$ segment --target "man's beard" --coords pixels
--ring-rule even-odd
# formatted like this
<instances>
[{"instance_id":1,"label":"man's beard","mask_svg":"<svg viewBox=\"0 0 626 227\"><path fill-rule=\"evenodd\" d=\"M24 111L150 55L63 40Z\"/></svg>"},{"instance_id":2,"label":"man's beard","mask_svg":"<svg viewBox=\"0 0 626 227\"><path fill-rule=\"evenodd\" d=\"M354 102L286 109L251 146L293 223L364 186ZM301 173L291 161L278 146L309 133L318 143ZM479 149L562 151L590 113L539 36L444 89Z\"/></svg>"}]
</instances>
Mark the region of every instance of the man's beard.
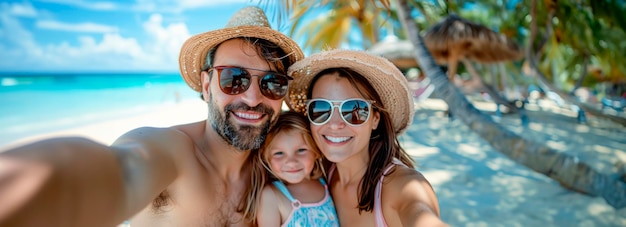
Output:
<instances>
[{"instance_id":1,"label":"man's beard","mask_svg":"<svg viewBox=\"0 0 626 227\"><path fill-rule=\"evenodd\" d=\"M216 132L226 141L232 145L237 149L243 151L260 148L266 137L271 126L274 122L274 110L266 105L260 104L255 107L250 107L242 103L234 104L230 104L225 107L223 112L220 111L214 102L212 93L210 93L208 105L209 117L212 116L211 125ZM235 110L253 111L265 114L268 116L268 120L263 124L259 126L242 125L238 126L231 122L231 112Z\"/></svg>"}]
</instances>

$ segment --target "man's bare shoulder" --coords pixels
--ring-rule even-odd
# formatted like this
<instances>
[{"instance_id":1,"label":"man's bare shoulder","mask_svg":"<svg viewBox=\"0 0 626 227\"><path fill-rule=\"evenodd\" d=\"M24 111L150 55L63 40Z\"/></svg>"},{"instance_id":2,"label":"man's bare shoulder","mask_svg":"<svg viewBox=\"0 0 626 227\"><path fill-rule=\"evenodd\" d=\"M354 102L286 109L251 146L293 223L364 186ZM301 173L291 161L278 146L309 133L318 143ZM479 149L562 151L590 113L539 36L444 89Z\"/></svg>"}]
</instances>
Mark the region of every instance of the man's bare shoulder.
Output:
<instances>
[{"instance_id":1,"label":"man's bare shoulder","mask_svg":"<svg viewBox=\"0 0 626 227\"><path fill-rule=\"evenodd\" d=\"M206 121L198 121L200 122L196 122L187 124L177 125L170 127L170 129L178 131L185 134L187 136L195 143L200 143L204 140L205 140Z\"/></svg>"},{"instance_id":2,"label":"man's bare shoulder","mask_svg":"<svg viewBox=\"0 0 626 227\"><path fill-rule=\"evenodd\" d=\"M191 146L193 147L198 137L201 137L201 134L204 127L204 122L197 122L183 125L178 125L164 128L158 127L142 127L134 129L120 136L113 144L114 147L119 146L121 147L134 144L144 146L144 148L151 150L158 150L161 148L177 147L181 149Z\"/></svg>"}]
</instances>

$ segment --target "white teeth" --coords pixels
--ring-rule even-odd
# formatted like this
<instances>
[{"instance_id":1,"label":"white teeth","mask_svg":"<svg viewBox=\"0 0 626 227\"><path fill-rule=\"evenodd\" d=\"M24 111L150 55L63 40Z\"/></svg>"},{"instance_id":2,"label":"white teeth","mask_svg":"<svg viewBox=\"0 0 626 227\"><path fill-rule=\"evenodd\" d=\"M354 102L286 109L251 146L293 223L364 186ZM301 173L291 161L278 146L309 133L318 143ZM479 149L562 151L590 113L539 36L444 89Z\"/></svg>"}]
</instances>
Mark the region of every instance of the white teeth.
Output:
<instances>
[{"instance_id":1,"label":"white teeth","mask_svg":"<svg viewBox=\"0 0 626 227\"><path fill-rule=\"evenodd\" d=\"M260 119L262 116L262 114L254 114L246 113L234 112L235 115L241 118L247 119L254 120Z\"/></svg>"},{"instance_id":2,"label":"white teeth","mask_svg":"<svg viewBox=\"0 0 626 227\"><path fill-rule=\"evenodd\" d=\"M326 139L332 142L337 143L343 142L348 140L349 139L351 138L349 137L338 137L324 136Z\"/></svg>"}]
</instances>

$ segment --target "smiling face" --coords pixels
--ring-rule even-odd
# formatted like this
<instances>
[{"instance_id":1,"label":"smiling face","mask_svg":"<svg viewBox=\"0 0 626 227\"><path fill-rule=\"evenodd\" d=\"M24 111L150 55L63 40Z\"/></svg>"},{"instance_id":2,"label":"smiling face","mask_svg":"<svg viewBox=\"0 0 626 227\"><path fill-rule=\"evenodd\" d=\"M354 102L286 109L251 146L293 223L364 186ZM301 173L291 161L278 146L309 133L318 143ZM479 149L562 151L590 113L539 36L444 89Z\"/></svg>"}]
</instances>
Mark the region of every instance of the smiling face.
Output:
<instances>
[{"instance_id":1,"label":"smiling face","mask_svg":"<svg viewBox=\"0 0 626 227\"><path fill-rule=\"evenodd\" d=\"M285 130L281 131L273 137L272 141L266 148L265 152L269 152L268 162L271 172L277 177L283 181L291 184L295 184L300 182L305 179L311 179L311 173L315 165L315 162L318 157L306 142L302 133L294 129L290 130Z\"/></svg>"},{"instance_id":2,"label":"smiling face","mask_svg":"<svg viewBox=\"0 0 626 227\"><path fill-rule=\"evenodd\" d=\"M312 136L321 151L328 160L339 163L349 159L357 157L360 159L368 160L369 156L368 149L372 130L376 128L380 119L378 111L371 111L371 115L367 121L360 125L354 126L348 125L341 117L339 111L335 111L326 124L320 125L310 124ZM334 72L329 74L321 75L312 86L311 99L319 98L340 101L353 98L369 99L369 97L363 97L346 77L340 77L338 73Z\"/></svg>"},{"instance_id":3,"label":"smiling face","mask_svg":"<svg viewBox=\"0 0 626 227\"><path fill-rule=\"evenodd\" d=\"M224 94L221 90L217 70L211 70L211 76L207 71L202 72L203 91L203 95L208 104L209 110L209 117L214 119L210 121L212 127L223 139L231 144L236 148L242 151L259 148L264 140L267 133L270 127L276 120L281 107L282 99L276 100L265 97L260 90L258 77L254 77L248 90L242 93L235 95ZM276 71L275 67L259 56L256 48L246 41L239 39L234 39L223 42L216 50L214 59L213 66L232 66L257 69L267 71ZM265 74L260 71L251 71L251 73Z\"/></svg>"}]
</instances>

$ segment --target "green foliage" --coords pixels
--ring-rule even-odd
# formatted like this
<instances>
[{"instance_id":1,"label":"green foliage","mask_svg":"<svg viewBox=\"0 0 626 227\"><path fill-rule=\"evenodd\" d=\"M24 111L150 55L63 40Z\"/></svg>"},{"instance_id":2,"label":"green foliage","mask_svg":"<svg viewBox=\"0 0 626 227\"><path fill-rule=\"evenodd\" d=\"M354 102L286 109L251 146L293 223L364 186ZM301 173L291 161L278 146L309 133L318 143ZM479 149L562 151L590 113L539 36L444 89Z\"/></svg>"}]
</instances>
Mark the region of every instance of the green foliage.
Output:
<instances>
[{"instance_id":1,"label":"green foliage","mask_svg":"<svg viewBox=\"0 0 626 227\"><path fill-rule=\"evenodd\" d=\"M591 56L590 66L600 68L608 81L626 81L626 17L626 2L621 0L537 0L536 18L538 29L533 48L539 52L541 69L547 75L565 83L562 87L570 86L581 74L583 61L581 56ZM385 30L405 39L405 35L394 7L388 0L322 0L316 1L294 0L285 0L288 11L292 12L292 27L291 34L306 39L305 47L315 51L323 49L339 47L343 44L358 41L350 38L350 34L357 30L362 36L357 39L362 41L362 45L365 50L383 37ZM424 31L447 15L453 13L488 27L519 43L528 43L530 15L530 0L437 0L425 1L415 0L410 2L419 30ZM301 21L312 8L324 7L328 9L328 13L308 21Z\"/></svg>"}]
</instances>

